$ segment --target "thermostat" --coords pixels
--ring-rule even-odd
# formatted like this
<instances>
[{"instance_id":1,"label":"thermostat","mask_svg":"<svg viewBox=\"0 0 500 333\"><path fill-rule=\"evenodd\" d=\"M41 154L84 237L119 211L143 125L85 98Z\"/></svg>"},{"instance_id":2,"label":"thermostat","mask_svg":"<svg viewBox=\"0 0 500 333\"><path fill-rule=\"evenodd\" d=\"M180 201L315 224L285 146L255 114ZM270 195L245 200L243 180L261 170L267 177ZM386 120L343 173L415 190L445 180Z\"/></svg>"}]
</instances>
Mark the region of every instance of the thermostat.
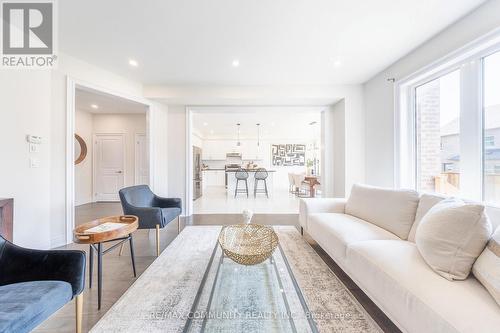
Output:
<instances>
[{"instance_id":1,"label":"thermostat","mask_svg":"<svg viewBox=\"0 0 500 333\"><path fill-rule=\"evenodd\" d=\"M36 144L41 144L42 142L42 137L40 136L31 135L27 135L27 137L26 138L29 143Z\"/></svg>"}]
</instances>

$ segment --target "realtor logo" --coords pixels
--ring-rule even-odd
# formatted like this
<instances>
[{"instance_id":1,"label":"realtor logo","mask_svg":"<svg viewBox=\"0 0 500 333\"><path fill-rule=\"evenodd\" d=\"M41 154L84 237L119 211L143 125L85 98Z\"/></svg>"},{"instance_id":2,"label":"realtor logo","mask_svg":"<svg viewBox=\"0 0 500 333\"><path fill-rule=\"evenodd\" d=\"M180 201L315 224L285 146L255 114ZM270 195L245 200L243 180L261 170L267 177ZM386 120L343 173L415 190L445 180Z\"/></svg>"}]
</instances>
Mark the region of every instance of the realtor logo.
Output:
<instances>
[{"instance_id":1,"label":"realtor logo","mask_svg":"<svg viewBox=\"0 0 500 333\"><path fill-rule=\"evenodd\" d=\"M2 1L2 12L1 16L3 21L2 28L2 67L52 67L56 58L54 54L54 3L51 1L29 2L11 1Z\"/></svg>"}]
</instances>

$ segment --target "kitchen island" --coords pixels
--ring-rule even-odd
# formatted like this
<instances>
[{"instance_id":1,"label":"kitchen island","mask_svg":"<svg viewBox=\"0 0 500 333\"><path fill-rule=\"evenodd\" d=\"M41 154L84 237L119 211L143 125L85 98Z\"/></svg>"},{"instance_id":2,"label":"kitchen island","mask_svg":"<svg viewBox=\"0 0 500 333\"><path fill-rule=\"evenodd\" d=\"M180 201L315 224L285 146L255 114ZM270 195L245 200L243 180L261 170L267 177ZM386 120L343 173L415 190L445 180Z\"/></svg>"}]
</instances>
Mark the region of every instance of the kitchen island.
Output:
<instances>
[{"instance_id":1,"label":"kitchen island","mask_svg":"<svg viewBox=\"0 0 500 333\"><path fill-rule=\"evenodd\" d=\"M234 196L235 192L236 184L237 180L235 174L238 171L234 170L227 170L226 173L227 186L226 189L228 195ZM247 180L248 184L248 191L249 197L254 195L255 173L259 169L243 169L248 172L249 176ZM273 180L273 176L276 170L265 170L268 172L268 176L266 180L269 196L271 196L273 192L274 187ZM239 181L239 188L240 190L245 188L245 185L243 181ZM259 190L264 189L264 182L259 180ZM238 193L237 197L246 197L245 193ZM265 197L265 193L260 192L256 195Z\"/></svg>"}]
</instances>

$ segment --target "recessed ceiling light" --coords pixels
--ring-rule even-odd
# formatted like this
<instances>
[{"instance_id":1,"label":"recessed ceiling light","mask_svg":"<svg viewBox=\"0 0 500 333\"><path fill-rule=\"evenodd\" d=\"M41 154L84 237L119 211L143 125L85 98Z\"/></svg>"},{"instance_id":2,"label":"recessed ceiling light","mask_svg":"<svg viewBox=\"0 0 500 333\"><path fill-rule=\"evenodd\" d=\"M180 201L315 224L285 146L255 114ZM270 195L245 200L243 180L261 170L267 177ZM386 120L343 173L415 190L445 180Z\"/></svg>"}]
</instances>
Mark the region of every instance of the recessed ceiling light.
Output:
<instances>
[{"instance_id":1,"label":"recessed ceiling light","mask_svg":"<svg viewBox=\"0 0 500 333\"><path fill-rule=\"evenodd\" d=\"M100 107L96 104L92 104L89 106L93 109L97 109Z\"/></svg>"},{"instance_id":2,"label":"recessed ceiling light","mask_svg":"<svg viewBox=\"0 0 500 333\"><path fill-rule=\"evenodd\" d=\"M271 122L271 126L275 127L273 126L275 126L275 122Z\"/></svg>"},{"instance_id":3,"label":"recessed ceiling light","mask_svg":"<svg viewBox=\"0 0 500 333\"><path fill-rule=\"evenodd\" d=\"M214 130L210 130L210 134L214 134Z\"/></svg>"},{"instance_id":4,"label":"recessed ceiling light","mask_svg":"<svg viewBox=\"0 0 500 333\"><path fill-rule=\"evenodd\" d=\"M342 64L341 60L338 58L332 58L331 61L331 65L332 63L333 67L337 67L336 68L341 66Z\"/></svg>"},{"instance_id":5,"label":"recessed ceiling light","mask_svg":"<svg viewBox=\"0 0 500 333\"><path fill-rule=\"evenodd\" d=\"M133 59L129 59L128 63L129 63L130 66L136 67L138 66L138 62L137 61Z\"/></svg>"},{"instance_id":6,"label":"recessed ceiling light","mask_svg":"<svg viewBox=\"0 0 500 333\"><path fill-rule=\"evenodd\" d=\"M204 121L203 126L207 126L208 124L209 123L205 122Z\"/></svg>"},{"instance_id":7,"label":"recessed ceiling light","mask_svg":"<svg viewBox=\"0 0 500 333\"><path fill-rule=\"evenodd\" d=\"M234 59L232 62L232 66L235 67L239 67L240 63L238 59Z\"/></svg>"}]
</instances>

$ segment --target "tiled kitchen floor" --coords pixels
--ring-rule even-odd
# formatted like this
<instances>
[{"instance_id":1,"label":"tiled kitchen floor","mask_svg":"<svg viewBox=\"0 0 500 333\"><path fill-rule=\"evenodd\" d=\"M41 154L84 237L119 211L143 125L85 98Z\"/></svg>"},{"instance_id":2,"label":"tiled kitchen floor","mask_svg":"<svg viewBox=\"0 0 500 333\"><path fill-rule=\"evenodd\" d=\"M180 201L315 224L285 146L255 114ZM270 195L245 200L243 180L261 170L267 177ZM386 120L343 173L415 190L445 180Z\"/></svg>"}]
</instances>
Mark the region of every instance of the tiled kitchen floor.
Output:
<instances>
[{"instance_id":1,"label":"tiled kitchen floor","mask_svg":"<svg viewBox=\"0 0 500 333\"><path fill-rule=\"evenodd\" d=\"M248 199L245 194L239 193L235 199L234 194L227 193L225 187L221 186L208 186L201 197L194 201L193 206L195 214L232 214L241 213L243 209L248 209L258 214L298 214L299 208L299 199L295 194L289 193L287 189L276 189L270 194L268 199L265 194L260 193L255 197L250 189Z\"/></svg>"}]
</instances>

